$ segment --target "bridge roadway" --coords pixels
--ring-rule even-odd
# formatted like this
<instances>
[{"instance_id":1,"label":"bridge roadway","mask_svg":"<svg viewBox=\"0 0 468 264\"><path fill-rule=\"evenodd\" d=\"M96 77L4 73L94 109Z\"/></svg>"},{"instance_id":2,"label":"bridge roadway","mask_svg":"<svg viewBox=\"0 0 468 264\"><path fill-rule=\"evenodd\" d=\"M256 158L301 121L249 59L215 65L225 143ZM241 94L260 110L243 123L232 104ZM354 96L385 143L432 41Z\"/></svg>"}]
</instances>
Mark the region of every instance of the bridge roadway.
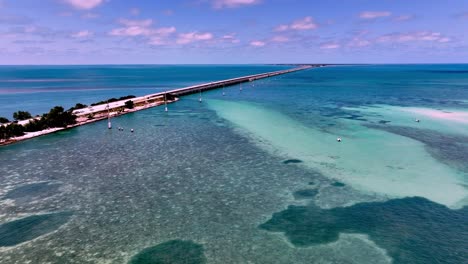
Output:
<instances>
[{"instance_id":1,"label":"bridge roadway","mask_svg":"<svg viewBox=\"0 0 468 264\"><path fill-rule=\"evenodd\" d=\"M131 100L136 104L150 101L158 98L163 99L166 94L167 99L191 94L205 91L234 85L242 83L271 77L294 72L321 66L323 65L306 65L295 68L271 72L257 74L234 78L230 79L195 85L178 89L165 91L138 97L114 102L107 104L102 104L82 109L74 110L73 113L78 116L85 116L89 114L94 114L105 111L109 108L110 110L124 107L126 101ZM157 106L158 104L147 105L150 107Z\"/></svg>"},{"instance_id":2,"label":"bridge roadway","mask_svg":"<svg viewBox=\"0 0 468 264\"><path fill-rule=\"evenodd\" d=\"M298 67L291 69L283 70L252 75L240 77L224 80L207 83L198 85L191 86L166 92L168 94L175 96L181 96L196 93L202 91L220 88L224 86L230 86L238 84L275 76L285 74L302 70L308 69L314 66L304 66ZM162 94L164 95L164 91Z\"/></svg>"}]
</instances>

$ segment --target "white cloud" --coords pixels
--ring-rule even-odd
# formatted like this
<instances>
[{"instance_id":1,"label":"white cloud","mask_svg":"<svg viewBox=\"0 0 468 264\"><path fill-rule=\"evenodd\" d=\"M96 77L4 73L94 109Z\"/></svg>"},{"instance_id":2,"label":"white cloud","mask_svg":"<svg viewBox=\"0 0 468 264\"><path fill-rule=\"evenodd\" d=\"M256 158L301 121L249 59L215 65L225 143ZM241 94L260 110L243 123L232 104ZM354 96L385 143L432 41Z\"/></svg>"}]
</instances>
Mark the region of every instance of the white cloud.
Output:
<instances>
[{"instance_id":1,"label":"white cloud","mask_svg":"<svg viewBox=\"0 0 468 264\"><path fill-rule=\"evenodd\" d=\"M172 26L173 27L165 27L159 28L152 30L152 34L157 35L168 35L176 32L176 28Z\"/></svg>"},{"instance_id":2,"label":"white cloud","mask_svg":"<svg viewBox=\"0 0 468 264\"><path fill-rule=\"evenodd\" d=\"M270 40L273 42L288 42L289 40L289 38L285 36L277 35L279 36L275 36Z\"/></svg>"},{"instance_id":3,"label":"white cloud","mask_svg":"<svg viewBox=\"0 0 468 264\"><path fill-rule=\"evenodd\" d=\"M154 29L151 33L149 44L154 45L162 45L169 44L169 40L168 37L172 34L176 32L176 28L174 27L164 27L162 28Z\"/></svg>"},{"instance_id":4,"label":"white cloud","mask_svg":"<svg viewBox=\"0 0 468 264\"><path fill-rule=\"evenodd\" d=\"M115 36L138 36L143 35L147 36L150 35L151 31L151 29L145 27L135 26L128 26L130 27L118 28L114 29L108 34Z\"/></svg>"},{"instance_id":5,"label":"white cloud","mask_svg":"<svg viewBox=\"0 0 468 264\"><path fill-rule=\"evenodd\" d=\"M155 28L151 27L153 24L153 20L149 19L140 20L136 20L120 19L119 22L124 27L117 28L110 31L109 34L113 36L134 37L141 36L149 38L149 43L155 45L159 45L164 44L168 42L167 38L172 34L176 32L176 27L167 27Z\"/></svg>"},{"instance_id":6,"label":"white cloud","mask_svg":"<svg viewBox=\"0 0 468 264\"><path fill-rule=\"evenodd\" d=\"M318 24L315 23L312 17L309 16L302 19L297 20L288 25L287 24L283 24L276 27L274 31L281 32L282 32L290 30L302 31L303 30L312 30L318 28Z\"/></svg>"},{"instance_id":7,"label":"white cloud","mask_svg":"<svg viewBox=\"0 0 468 264\"><path fill-rule=\"evenodd\" d=\"M258 47L262 47L266 45L266 42L257 40L255 41L250 42L250 46Z\"/></svg>"},{"instance_id":8,"label":"white cloud","mask_svg":"<svg viewBox=\"0 0 468 264\"><path fill-rule=\"evenodd\" d=\"M354 37L348 44L348 46L353 47L364 47L369 46L373 43L370 40L362 39L358 37Z\"/></svg>"},{"instance_id":9,"label":"white cloud","mask_svg":"<svg viewBox=\"0 0 468 264\"><path fill-rule=\"evenodd\" d=\"M407 21L412 19L415 17L412 15L402 15L395 17L394 20L397 21L401 22L402 21Z\"/></svg>"},{"instance_id":10,"label":"white cloud","mask_svg":"<svg viewBox=\"0 0 468 264\"><path fill-rule=\"evenodd\" d=\"M147 27L151 26L153 24L153 20L151 19L139 20L135 20L121 19L120 18L119 23L125 26L132 26Z\"/></svg>"},{"instance_id":11,"label":"white cloud","mask_svg":"<svg viewBox=\"0 0 468 264\"><path fill-rule=\"evenodd\" d=\"M231 33L233 34L228 34L223 36L222 39L223 41L232 43L236 44L234 43L238 43L240 42L239 38L238 40L235 33Z\"/></svg>"},{"instance_id":12,"label":"white cloud","mask_svg":"<svg viewBox=\"0 0 468 264\"><path fill-rule=\"evenodd\" d=\"M284 24L280 25L275 28L275 31L281 32L283 31L287 31L289 28L289 26Z\"/></svg>"},{"instance_id":13,"label":"white cloud","mask_svg":"<svg viewBox=\"0 0 468 264\"><path fill-rule=\"evenodd\" d=\"M104 0L62 0L66 3L77 9L86 10L92 9L98 6L104 2Z\"/></svg>"},{"instance_id":14,"label":"white cloud","mask_svg":"<svg viewBox=\"0 0 468 264\"><path fill-rule=\"evenodd\" d=\"M322 43L320 46L321 49L335 49L340 48L341 45L335 42L329 42L325 43Z\"/></svg>"},{"instance_id":15,"label":"white cloud","mask_svg":"<svg viewBox=\"0 0 468 264\"><path fill-rule=\"evenodd\" d=\"M390 43L395 42L400 43L418 41L428 41L433 42L446 43L452 41L452 39L448 37L443 35L440 32L422 31L421 32L401 33L388 34L377 38L377 42L384 43Z\"/></svg>"},{"instance_id":16,"label":"white cloud","mask_svg":"<svg viewBox=\"0 0 468 264\"><path fill-rule=\"evenodd\" d=\"M261 0L212 0L213 7L217 9L226 8L234 8L242 6L247 6L257 4L261 2Z\"/></svg>"},{"instance_id":17,"label":"white cloud","mask_svg":"<svg viewBox=\"0 0 468 264\"><path fill-rule=\"evenodd\" d=\"M147 36L151 35L152 31L153 30L149 27L154 23L151 19L139 20L135 20L121 19L120 18L119 23L123 25L125 27L118 28L111 30L110 35L119 36L138 36L142 35Z\"/></svg>"},{"instance_id":18,"label":"white cloud","mask_svg":"<svg viewBox=\"0 0 468 264\"><path fill-rule=\"evenodd\" d=\"M94 34L91 31L87 30L81 30L83 31L79 31L75 33L71 34L71 37L76 38L83 38L90 37Z\"/></svg>"},{"instance_id":19,"label":"white cloud","mask_svg":"<svg viewBox=\"0 0 468 264\"><path fill-rule=\"evenodd\" d=\"M362 19L373 19L385 17L388 17L392 15L392 13L388 11L363 11L365 12L361 12L359 16Z\"/></svg>"},{"instance_id":20,"label":"white cloud","mask_svg":"<svg viewBox=\"0 0 468 264\"><path fill-rule=\"evenodd\" d=\"M178 38L176 41L177 44L188 44L194 42L201 41L205 41L213 39L213 34L208 32L204 33L192 32L188 32L190 33L185 33L179 34Z\"/></svg>"}]
</instances>

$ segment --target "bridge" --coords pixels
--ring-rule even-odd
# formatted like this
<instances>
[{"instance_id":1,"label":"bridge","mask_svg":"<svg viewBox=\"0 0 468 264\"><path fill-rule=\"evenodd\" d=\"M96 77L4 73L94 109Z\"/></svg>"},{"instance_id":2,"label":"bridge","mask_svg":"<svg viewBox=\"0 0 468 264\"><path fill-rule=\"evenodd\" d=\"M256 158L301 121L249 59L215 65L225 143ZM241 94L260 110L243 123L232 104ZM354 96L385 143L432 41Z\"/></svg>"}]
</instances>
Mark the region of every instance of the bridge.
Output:
<instances>
[{"instance_id":1,"label":"bridge","mask_svg":"<svg viewBox=\"0 0 468 264\"><path fill-rule=\"evenodd\" d=\"M246 76L200 84L182 88L160 92L134 98L114 102L107 104L103 104L90 107L83 109L74 110L73 113L79 117L82 116L105 114L107 116L107 111L114 112L110 115L118 115L113 111L116 109L125 109L125 102L131 100L136 105L144 105L144 107L131 110L119 111L119 115L144 109L161 105L166 98L168 102L174 102L173 98L220 88L271 77L304 70L316 67L321 67L325 65L304 65L295 68L270 72L250 75ZM99 119L103 117L95 117Z\"/></svg>"}]
</instances>

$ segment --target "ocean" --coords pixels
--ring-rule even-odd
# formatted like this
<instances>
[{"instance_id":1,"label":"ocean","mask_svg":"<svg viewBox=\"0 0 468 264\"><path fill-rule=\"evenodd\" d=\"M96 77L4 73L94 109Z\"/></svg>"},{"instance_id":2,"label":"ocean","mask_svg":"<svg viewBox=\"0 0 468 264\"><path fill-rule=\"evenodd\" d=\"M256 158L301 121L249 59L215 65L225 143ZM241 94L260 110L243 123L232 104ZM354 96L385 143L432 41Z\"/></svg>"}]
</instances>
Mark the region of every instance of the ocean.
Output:
<instances>
[{"instance_id":1,"label":"ocean","mask_svg":"<svg viewBox=\"0 0 468 264\"><path fill-rule=\"evenodd\" d=\"M468 65L347 65L316 68L242 84L225 88L224 97L220 89L204 92L202 104L198 94L182 97L178 102L168 105L169 113L158 107L113 118L113 127L123 127L124 131L108 130L106 121L98 122L0 148L0 263L444 263L468 263ZM11 118L12 111L23 110L39 115L57 104L68 108L79 102L85 104L132 94L137 96L211 81L288 68L289 66L257 65L194 65L122 66L0 66L0 116Z\"/></svg>"}]
</instances>

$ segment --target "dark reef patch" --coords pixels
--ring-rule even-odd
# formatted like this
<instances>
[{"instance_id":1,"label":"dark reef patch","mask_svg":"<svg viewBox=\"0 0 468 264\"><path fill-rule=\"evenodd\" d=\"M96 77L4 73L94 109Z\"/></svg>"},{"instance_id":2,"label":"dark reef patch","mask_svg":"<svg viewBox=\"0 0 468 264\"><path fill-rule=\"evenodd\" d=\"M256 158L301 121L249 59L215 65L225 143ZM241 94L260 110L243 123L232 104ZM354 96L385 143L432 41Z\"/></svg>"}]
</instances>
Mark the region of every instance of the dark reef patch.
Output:
<instances>
[{"instance_id":1,"label":"dark reef patch","mask_svg":"<svg viewBox=\"0 0 468 264\"><path fill-rule=\"evenodd\" d=\"M173 240L152 247L146 248L136 255L130 260L129 264L170 264L199 264L206 263L206 259L204 255L204 251L203 246L195 243L191 241Z\"/></svg>"},{"instance_id":2,"label":"dark reef patch","mask_svg":"<svg viewBox=\"0 0 468 264\"><path fill-rule=\"evenodd\" d=\"M379 120L378 123L381 124L386 124L391 122L392 121L383 120Z\"/></svg>"},{"instance_id":3,"label":"dark reef patch","mask_svg":"<svg viewBox=\"0 0 468 264\"><path fill-rule=\"evenodd\" d=\"M444 206L419 197L390 200L385 202L360 203L349 207L341 207L330 209L323 209L313 204L306 206L289 206L287 210L274 214L270 220L260 226L260 228L274 232L283 232L295 246L307 246L328 243L336 241L341 233L356 233L367 234L378 245L386 250L396 263L468 263L468 207L457 210L452 210Z\"/></svg>"},{"instance_id":4,"label":"dark reef patch","mask_svg":"<svg viewBox=\"0 0 468 264\"><path fill-rule=\"evenodd\" d=\"M436 131L431 130L400 126L365 125L368 127L385 131L417 140L425 144L429 153L438 160L448 165L462 170L468 173L468 162L466 162L468 155L468 136L444 134Z\"/></svg>"},{"instance_id":5,"label":"dark reef patch","mask_svg":"<svg viewBox=\"0 0 468 264\"><path fill-rule=\"evenodd\" d=\"M39 215L35 215L8 222L0 225L0 247L4 247L13 246L33 239L56 230L57 229L68 221L73 214L70 212L60 212L58 213L54 213Z\"/></svg>"},{"instance_id":6,"label":"dark reef patch","mask_svg":"<svg viewBox=\"0 0 468 264\"><path fill-rule=\"evenodd\" d=\"M351 120L364 121L368 121L367 119L363 118L363 116L362 115L354 114L350 114L347 116L342 117L342 118Z\"/></svg>"},{"instance_id":7,"label":"dark reef patch","mask_svg":"<svg viewBox=\"0 0 468 264\"><path fill-rule=\"evenodd\" d=\"M346 185L344 183L336 181L337 182L334 182L330 185L337 187L343 187Z\"/></svg>"},{"instance_id":8,"label":"dark reef patch","mask_svg":"<svg viewBox=\"0 0 468 264\"><path fill-rule=\"evenodd\" d=\"M59 188L62 185L58 183L41 182L37 183L33 183L21 186L14 189L8 192L2 199L13 199L18 201L16 202L28 202L32 200L37 199L48 197L53 195L57 193Z\"/></svg>"},{"instance_id":9,"label":"dark reef patch","mask_svg":"<svg viewBox=\"0 0 468 264\"><path fill-rule=\"evenodd\" d=\"M285 164L294 164L301 163L304 161L297 159L289 159L282 162Z\"/></svg>"},{"instance_id":10,"label":"dark reef patch","mask_svg":"<svg viewBox=\"0 0 468 264\"><path fill-rule=\"evenodd\" d=\"M319 192L315 189L303 189L305 190L300 190L293 193L295 199L299 200L302 199L309 199L315 197L318 193Z\"/></svg>"}]
</instances>

